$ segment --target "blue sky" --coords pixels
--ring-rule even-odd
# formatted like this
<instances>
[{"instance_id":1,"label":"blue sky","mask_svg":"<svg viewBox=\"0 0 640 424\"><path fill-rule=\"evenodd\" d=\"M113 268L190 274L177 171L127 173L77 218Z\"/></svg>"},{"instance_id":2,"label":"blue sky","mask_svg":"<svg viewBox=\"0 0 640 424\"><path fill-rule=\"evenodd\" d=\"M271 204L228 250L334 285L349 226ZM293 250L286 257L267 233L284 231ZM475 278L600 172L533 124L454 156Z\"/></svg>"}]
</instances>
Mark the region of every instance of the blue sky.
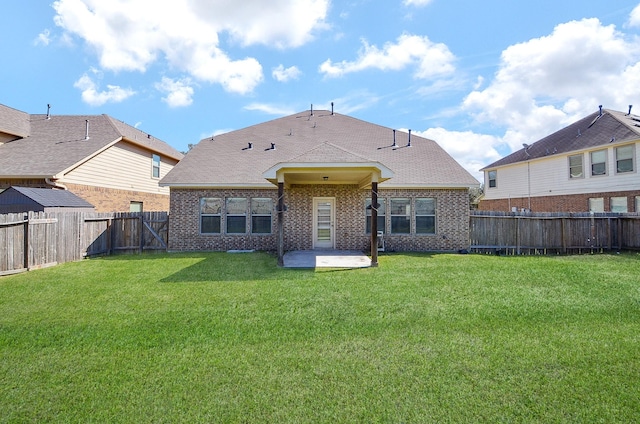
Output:
<instances>
[{"instance_id":1,"label":"blue sky","mask_svg":"<svg viewBox=\"0 0 640 424\"><path fill-rule=\"evenodd\" d=\"M334 101L336 112L434 139L482 182L478 169L598 109L598 105L625 112L634 101L640 109L640 1L472 0L454 2L446 0L272 0L174 0L166 3L153 0L31 0L27 2L12 1L3 6L4 18L0 54L5 60L0 69L0 103L31 113L45 113L49 103L53 114L108 114L162 139L181 151L202 138L309 109L329 108Z\"/></svg>"}]
</instances>

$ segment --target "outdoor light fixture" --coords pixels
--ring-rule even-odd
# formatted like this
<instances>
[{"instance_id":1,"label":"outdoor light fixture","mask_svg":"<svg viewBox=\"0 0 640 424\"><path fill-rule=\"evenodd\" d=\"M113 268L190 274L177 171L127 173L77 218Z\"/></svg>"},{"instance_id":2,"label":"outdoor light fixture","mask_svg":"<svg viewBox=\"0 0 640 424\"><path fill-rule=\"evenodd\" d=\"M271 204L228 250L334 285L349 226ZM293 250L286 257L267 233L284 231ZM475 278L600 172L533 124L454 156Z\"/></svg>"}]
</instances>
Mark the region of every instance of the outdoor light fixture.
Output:
<instances>
[{"instance_id":1,"label":"outdoor light fixture","mask_svg":"<svg viewBox=\"0 0 640 424\"><path fill-rule=\"evenodd\" d=\"M324 176L322 177L324 181L326 181L330 178L328 176Z\"/></svg>"}]
</instances>

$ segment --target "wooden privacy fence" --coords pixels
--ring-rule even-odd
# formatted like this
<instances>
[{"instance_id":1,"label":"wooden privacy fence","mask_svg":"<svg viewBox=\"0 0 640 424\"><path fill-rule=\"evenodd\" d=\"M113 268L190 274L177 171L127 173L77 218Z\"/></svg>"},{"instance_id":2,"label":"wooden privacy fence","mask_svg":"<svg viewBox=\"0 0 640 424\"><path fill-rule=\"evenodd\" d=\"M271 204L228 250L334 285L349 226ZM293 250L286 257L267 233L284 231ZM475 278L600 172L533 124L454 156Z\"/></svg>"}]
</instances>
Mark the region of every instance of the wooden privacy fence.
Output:
<instances>
[{"instance_id":1,"label":"wooden privacy fence","mask_svg":"<svg viewBox=\"0 0 640 424\"><path fill-rule=\"evenodd\" d=\"M147 250L166 250L168 231L168 212L118 213L85 213L81 212L39 213L30 212L26 213L0 215L0 275L5 275L81 259L87 256L113 253L117 251L124 252L141 252Z\"/></svg>"},{"instance_id":2,"label":"wooden privacy fence","mask_svg":"<svg viewBox=\"0 0 640 424\"><path fill-rule=\"evenodd\" d=\"M607 251L633 250L640 249L640 214L572 213L506 213L473 211L470 217L470 250L476 253L492 253L516 255L525 254L558 254L589 253Z\"/></svg>"}]
</instances>

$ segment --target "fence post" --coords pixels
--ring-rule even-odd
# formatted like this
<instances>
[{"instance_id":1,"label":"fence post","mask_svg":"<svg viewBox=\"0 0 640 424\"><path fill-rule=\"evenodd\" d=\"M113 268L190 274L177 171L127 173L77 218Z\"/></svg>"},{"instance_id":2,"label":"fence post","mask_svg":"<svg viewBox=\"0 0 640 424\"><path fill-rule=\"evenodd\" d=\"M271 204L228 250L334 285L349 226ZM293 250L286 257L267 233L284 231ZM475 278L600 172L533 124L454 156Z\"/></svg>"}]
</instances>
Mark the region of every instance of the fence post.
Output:
<instances>
[{"instance_id":1,"label":"fence post","mask_svg":"<svg viewBox=\"0 0 640 424\"><path fill-rule=\"evenodd\" d=\"M144 220L143 213L140 213L139 224L140 229L139 234L140 249L140 253L144 252L143 251L144 245Z\"/></svg>"},{"instance_id":2,"label":"fence post","mask_svg":"<svg viewBox=\"0 0 640 424\"><path fill-rule=\"evenodd\" d=\"M520 241L520 226L521 218L522 217L518 216L516 218L516 251L519 256L521 254Z\"/></svg>"},{"instance_id":3,"label":"fence post","mask_svg":"<svg viewBox=\"0 0 640 424\"><path fill-rule=\"evenodd\" d=\"M24 252L23 256L24 264L24 268L27 269L29 268L29 221L30 217L28 213L23 216L24 222L24 248L23 246Z\"/></svg>"}]
</instances>

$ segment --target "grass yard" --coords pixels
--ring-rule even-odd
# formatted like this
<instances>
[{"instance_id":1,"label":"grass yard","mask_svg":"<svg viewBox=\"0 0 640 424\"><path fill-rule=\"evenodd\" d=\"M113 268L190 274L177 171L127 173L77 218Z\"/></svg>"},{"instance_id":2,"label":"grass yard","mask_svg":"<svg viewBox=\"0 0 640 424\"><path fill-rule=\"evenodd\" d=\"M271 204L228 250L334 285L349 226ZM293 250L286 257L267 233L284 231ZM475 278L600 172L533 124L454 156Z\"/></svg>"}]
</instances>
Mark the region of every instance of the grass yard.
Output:
<instances>
[{"instance_id":1,"label":"grass yard","mask_svg":"<svg viewBox=\"0 0 640 424\"><path fill-rule=\"evenodd\" d=\"M640 254L557 257L502 257L473 255L381 254L379 268L320 271L278 268L274 257L267 254L194 253L107 257L66 264L52 268L0 278L0 422L120 423L199 422L566 422L630 423L640 421Z\"/></svg>"}]
</instances>

